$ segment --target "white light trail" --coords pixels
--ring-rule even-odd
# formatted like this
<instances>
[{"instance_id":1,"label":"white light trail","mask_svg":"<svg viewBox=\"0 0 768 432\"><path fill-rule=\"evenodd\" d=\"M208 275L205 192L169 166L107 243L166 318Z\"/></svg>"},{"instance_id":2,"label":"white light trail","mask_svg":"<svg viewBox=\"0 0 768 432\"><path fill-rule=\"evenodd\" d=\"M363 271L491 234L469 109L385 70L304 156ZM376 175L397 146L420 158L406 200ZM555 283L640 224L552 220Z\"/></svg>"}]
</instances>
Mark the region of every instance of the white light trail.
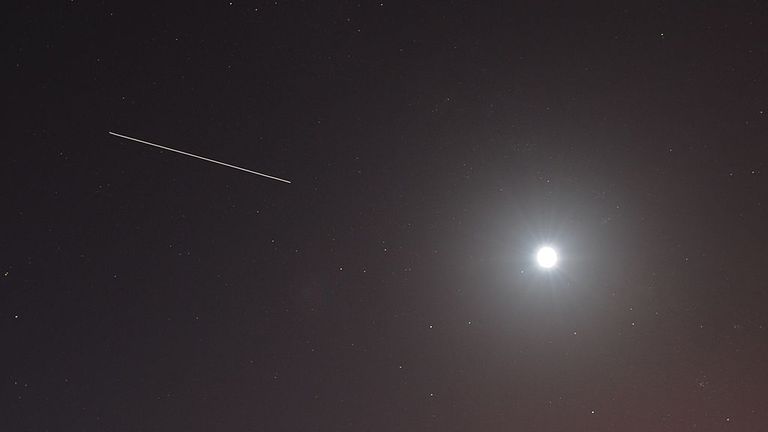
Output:
<instances>
[{"instance_id":1,"label":"white light trail","mask_svg":"<svg viewBox=\"0 0 768 432\"><path fill-rule=\"evenodd\" d=\"M108 134L118 137L130 140L151 146L178 153L184 155L232 168L253 174L290 184L291 182L287 180L269 175L244 168L223 162L175 149L153 143L128 136L109 131Z\"/></svg>"}]
</instances>

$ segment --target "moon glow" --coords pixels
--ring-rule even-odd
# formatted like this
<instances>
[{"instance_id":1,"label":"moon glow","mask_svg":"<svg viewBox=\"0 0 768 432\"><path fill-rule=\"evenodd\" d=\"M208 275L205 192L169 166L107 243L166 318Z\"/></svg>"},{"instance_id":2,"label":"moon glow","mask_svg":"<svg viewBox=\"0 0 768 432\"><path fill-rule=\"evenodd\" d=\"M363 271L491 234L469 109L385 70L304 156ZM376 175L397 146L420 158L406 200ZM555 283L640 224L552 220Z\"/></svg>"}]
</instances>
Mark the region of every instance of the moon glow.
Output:
<instances>
[{"instance_id":1,"label":"moon glow","mask_svg":"<svg viewBox=\"0 0 768 432\"><path fill-rule=\"evenodd\" d=\"M558 260L558 256L556 251L552 247L544 246L539 248L536 254L536 261L539 266L544 269L550 269L556 266Z\"/></svg>"}]
</instances>

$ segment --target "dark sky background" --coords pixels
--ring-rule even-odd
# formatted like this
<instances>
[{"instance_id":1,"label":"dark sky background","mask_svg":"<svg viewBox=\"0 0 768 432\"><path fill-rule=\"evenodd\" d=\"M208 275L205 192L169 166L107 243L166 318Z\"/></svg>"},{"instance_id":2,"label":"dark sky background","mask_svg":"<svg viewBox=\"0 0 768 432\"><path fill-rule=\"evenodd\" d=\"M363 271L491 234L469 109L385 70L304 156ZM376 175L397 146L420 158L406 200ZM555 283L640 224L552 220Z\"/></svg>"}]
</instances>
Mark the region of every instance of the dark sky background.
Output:
<instances>
[{"instance_id":1,"label":"dark sky background","mask_svg":"<svg viewBox=\"0 0 768 432\"><path fill-rule=\"evenodd\" d=\"M7 7L3 20L5 107L0 178L0 430L11 431L766 431L768 420L768 5L760 2L633 2L607 5L536 2L217 2L157 3L53 1ZM292 180L285 184L110 136L110 130ZM531 255L544 242L558 247L562 260L552 272L537 268Z\"/></svg>"}]
</instances>

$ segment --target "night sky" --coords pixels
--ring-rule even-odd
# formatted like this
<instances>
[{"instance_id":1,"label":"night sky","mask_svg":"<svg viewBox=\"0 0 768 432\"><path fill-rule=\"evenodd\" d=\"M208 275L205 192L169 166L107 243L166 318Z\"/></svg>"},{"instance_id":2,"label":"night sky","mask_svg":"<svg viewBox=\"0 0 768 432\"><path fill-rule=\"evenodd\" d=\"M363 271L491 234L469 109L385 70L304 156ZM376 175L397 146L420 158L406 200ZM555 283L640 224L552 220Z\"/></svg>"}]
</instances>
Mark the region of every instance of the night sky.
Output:
<instances>
[{"instance_id":1,"label":"night sky","mask_svg":"<svg viewBox=\"0 0 768 432\"><path fill-rule=\"evenodd\" d=\"M768 4L761 2L636 2L603 4L436 1L314 2L284 1L158 3L53 1L7 6L3 21L5 103L0 170L0 419L1 431L626 431L767 431L768 419ZM286 184L108 135L108 130L291 180ZM551 245L560 255L555 268L539 268L533 256L541 245Z\"/></svg>"}]
</instances>

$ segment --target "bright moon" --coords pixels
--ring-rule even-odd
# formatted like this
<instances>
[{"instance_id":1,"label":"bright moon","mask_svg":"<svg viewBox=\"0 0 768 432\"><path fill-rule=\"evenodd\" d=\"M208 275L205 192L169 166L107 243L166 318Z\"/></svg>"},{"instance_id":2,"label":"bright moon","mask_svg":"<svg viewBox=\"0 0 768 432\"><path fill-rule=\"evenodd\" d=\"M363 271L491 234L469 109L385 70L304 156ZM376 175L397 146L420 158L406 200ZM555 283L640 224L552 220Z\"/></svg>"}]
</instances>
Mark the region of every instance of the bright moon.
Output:
<instances>
[{"instance_id":1,"label":"bright moon","mask_svg":"<svg viewBox=\"0 0 768 432\"><path fill-rule=\"evenodd\" d=\"M539 266L545 269L549 269L554 267L557 263L558 259L557 252L552 248L548 246L544 246L539 249L536 254L536 260Z\"/></svg>"}]
</instances>

